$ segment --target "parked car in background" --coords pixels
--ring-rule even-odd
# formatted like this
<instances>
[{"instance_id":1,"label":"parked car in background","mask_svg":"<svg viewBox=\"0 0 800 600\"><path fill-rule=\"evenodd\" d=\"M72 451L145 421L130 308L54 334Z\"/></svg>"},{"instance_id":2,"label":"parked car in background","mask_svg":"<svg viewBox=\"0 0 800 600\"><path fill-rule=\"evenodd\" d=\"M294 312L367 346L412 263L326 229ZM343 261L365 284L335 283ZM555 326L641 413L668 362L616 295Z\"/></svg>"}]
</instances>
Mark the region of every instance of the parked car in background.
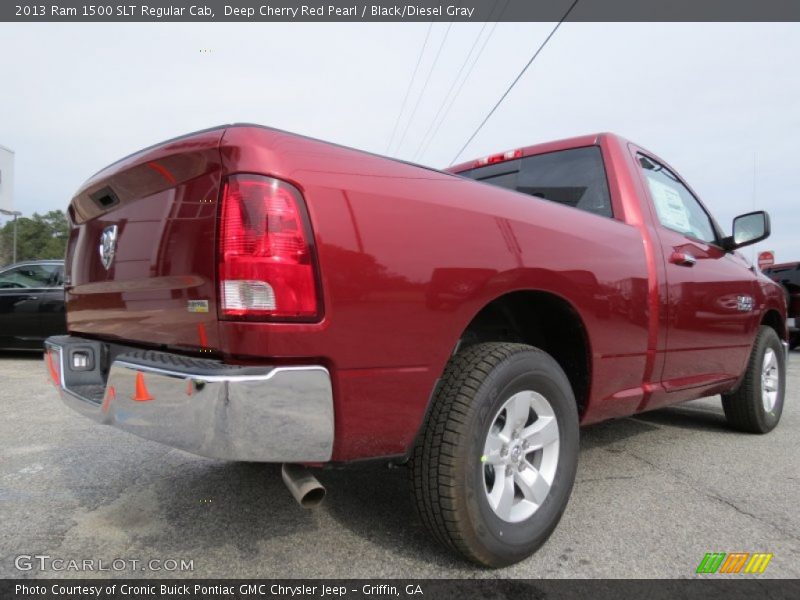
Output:
<instances>
[{"instance_id":1,"label":"parked car in background","mask_svg":"<svg viewBox=\"0 0 800 600\"><path fill-rule=\"evenodd\" d=\"M800 346L800 262L791 262L774 265L763 270L763 273L776 282L782 285L786 291L787 297L787 327L790 337L790 348L794 349Z\"/></svg>"},{"instance_id":2,"label":"parked car in background","mask_svg":"<svg viewBox=\"0 0 800 600\"><path fill-rule=\"evenodd\" d=\"M0 268L0 349L44 350L43 342L48 336L66 333L63 277L64 263L58 260L43 260L41 261L27 261Z\"/></svg>"}]
</instances>

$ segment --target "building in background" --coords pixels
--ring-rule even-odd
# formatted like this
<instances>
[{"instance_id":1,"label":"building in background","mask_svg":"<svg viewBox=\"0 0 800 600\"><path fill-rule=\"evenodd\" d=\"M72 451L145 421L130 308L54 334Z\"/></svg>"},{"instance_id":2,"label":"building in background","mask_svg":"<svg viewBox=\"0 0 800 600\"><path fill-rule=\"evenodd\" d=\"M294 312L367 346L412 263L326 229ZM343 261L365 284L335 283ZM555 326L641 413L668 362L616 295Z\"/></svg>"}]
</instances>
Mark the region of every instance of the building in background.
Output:
<instances>
[{"instance_id":1,"label":"building in background","mask_svg":"<svg viewBox=\"0 0 800 600\"><path fill-rule=\"evenodd\" d=\"M14 178L14 152L0 144L0 209L5 213L13 213L14 209L13 202Z\"/></svg>"}]
</instances>

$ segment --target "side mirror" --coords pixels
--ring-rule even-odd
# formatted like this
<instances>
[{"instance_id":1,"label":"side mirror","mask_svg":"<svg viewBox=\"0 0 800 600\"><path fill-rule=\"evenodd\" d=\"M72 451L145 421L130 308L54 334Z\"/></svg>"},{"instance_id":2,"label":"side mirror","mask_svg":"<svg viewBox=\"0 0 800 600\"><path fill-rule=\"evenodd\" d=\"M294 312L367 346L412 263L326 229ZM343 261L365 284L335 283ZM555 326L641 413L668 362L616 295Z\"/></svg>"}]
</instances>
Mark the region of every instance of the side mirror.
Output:
<instances>
[{"instance_id":1,"label":"side mirror","mask_svg":"<svg viewBox=\"0 0 800 600\"><path fill-rule=\"evenodd\" d=\"M771 230L769 214L764 211L756 211L735 217L733 222L732 235L723 240L723 245L725 250L730 251L759 242L769 237Z\"/></svg>"}]
</instances>

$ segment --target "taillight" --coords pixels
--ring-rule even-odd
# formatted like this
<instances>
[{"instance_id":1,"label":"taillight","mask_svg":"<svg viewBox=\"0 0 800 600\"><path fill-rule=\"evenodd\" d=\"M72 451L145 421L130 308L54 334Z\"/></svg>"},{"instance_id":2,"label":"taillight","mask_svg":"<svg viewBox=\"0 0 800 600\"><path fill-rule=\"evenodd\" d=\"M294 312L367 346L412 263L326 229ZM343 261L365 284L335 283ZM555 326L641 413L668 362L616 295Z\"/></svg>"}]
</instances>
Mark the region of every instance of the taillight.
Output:
<instances>
[{"instance_id":1,"label":"taillight","mask_svg":"<svg viewBox=\"0 0 800 600\"><path fill-rule=\"evenodd\" d=\"M231 318L277 320L312 320L319 317L319 308L312 235L300 192L288 183L270 177L247 174L230 176L224 188L221 212L218 273L221 316Z\"/></svg>"},{"instance_id":2,"label":"taillight","mask_svg":"<svg viewBox=\"0 0 800 600\"><path fill-rule=\"evenodd\" d=\"M523 153L522 149L517 149L484 157L475 161L475 167L484 166L521 158Z\"/></svg>"}]
</instances>

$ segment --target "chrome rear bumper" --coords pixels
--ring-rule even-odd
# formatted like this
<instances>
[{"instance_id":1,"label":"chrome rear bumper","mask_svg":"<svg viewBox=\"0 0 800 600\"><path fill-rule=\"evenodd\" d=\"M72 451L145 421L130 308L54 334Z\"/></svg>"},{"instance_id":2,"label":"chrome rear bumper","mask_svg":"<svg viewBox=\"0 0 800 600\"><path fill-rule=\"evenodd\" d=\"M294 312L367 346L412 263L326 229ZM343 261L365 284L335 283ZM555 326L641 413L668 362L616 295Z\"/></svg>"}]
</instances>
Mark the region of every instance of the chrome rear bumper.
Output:
<instances>
[{"instance_id":1,"label":"chrome rear bumper","mask_svg":"<svg viewBox=\"0 0 800 600\"><path fill-rule=\"evenodd\" d=\"M50 379L58 387L64 402L78 412L100 423L110 425L148 439L203 456L220 459L265 462L325 462L331 459L334 433L333 399L329 372L323 366L259 367L236 367L210 360L189 358L170 353L134 350L117 352L104 374L101 363L105 345L95 341L68 336L55 336L46 341L45 365ZM73 352L93 352L90 370L73 369Z\"/></svg>"}]
</instances>

